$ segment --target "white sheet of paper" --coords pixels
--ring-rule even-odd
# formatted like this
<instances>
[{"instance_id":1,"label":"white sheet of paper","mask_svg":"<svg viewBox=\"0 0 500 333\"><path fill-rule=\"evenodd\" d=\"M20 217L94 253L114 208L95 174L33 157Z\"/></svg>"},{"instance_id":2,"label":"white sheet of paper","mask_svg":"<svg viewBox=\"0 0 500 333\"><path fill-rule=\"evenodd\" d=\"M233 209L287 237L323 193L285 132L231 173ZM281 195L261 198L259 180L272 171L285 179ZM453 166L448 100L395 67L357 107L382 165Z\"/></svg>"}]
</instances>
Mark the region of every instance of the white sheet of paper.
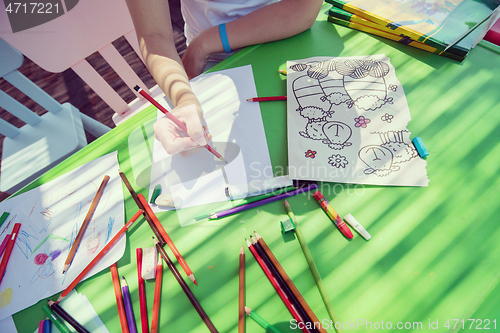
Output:
<instances>
[{"instance_id":1,"label":"white sheet of paper","mask_svg":"<svg viewBox=\"0 0 500 333\"><path fill-rule=\"evenodd\" d=\"M1 320L0 321L0 332L5 333L16 333L18 332L13 320L12 315Z\"/></svg>"},{"instance_id":2,"label":"white sheet of paper","mask_svg":"<svg viewBox=\"0 0 500 333\"><path fill-rule=\"evenodd\" d=\"M410 133L406 127L411 118L405 95L401 83L397 80L394 67L385 55L350 57L317 57L287 62L287 115L289 170L289 178L297 179L380 185L427 186L426 161L420 158L410 139Z\"/></svg>"},{"instance_id":3,"label":"white sheet of paper","mask_svg":"<svg viewBox=\"0 0 500 333\"><path fill-rule=\"evenodd\" d=\"M211 145L230 163L224 164L205 149L186 158L178 155L171 156L166 153L160 143L155 138L151 171L150 197L155 186L160 183L163 192L168 191L176 194L176 209L226 201L225 188L229 186L243 186L249 184L249 192L254 192L263 187L268 179L273 177L272 168L260 111L259 103L247 102L246 99L257 96L251 65L202 75L191 81L191 85L203 108L205 121L213 137ZM287 177L280 177L276 183L276 188L292 184ZM157 212L169 209L153 205L153 210ZM162 101L163 105L171 111L171 107ZM158 118L164 115L159 111ZM181 226L186 224L181 221Z\"/></svg>"},{"instance_id":4,"label":"white sheet of paper","mask_svg":"<svg viewBox=\"0 0 500 333\"><path fill-rule=\"evenodd\" d=\"M0 310L0 320L34 304L41 299L51 296L65 289L124 224L124 212L122 184L118 172L117 152L113 152L83 165L55 179L32 190L0 203L0 211L9 212L9 216L0 228L0 238L11 232L15 222L21 223L21 228L14 247L3 279L0 285L0 292L5 295ZM61 273L70 248L87 213L94 197L105 175L111 176L95 211L72 263L65 275ZM113 248L88 274L86 278L90 277L118 260L123 255L125 247L125 238L121 238Z\"/></svg>"}]
</instances>

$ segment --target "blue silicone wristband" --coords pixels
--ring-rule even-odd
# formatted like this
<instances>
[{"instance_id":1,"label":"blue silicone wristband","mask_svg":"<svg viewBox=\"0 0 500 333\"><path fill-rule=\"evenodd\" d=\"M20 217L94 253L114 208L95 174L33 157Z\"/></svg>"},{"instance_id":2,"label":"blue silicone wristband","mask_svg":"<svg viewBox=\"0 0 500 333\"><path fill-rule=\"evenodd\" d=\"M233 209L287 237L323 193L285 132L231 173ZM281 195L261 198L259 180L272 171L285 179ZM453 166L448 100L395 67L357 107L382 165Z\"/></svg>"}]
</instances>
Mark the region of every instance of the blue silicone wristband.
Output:
<instances>
[{"instance_id":1,"label":"blue silicone wristband","mask_svg":"<svg viewBox=\"0 0 500 333\"><path fill-rule=\"evenodd\" d=\"M219 25L219 31L221 40L224 50L226 54L231 53L232 51L230 47L228 39L226 30L225 23L223 23Z\"/></svg>"}]
</instances>

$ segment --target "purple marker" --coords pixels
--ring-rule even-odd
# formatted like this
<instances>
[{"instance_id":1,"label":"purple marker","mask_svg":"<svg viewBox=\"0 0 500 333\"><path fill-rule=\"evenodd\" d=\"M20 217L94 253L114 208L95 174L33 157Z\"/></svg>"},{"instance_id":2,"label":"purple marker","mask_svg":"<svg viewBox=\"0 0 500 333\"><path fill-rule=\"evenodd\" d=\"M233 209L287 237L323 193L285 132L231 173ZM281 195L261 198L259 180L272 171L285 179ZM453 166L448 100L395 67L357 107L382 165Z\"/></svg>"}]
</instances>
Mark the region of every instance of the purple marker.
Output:
<instances>
[{"instance_id":1,"label":"purple marker","mask_svg":"<svg viewBox=\"0 0 500 333\"><path fill-rule=\"evenodd\" d=\"M313 190L318 188L318 184L311 184L311 185L287 192L271 197L236 207L220 212L212 214L209 219L216 219L224 217L246 210L250 209L272 202L292 196L305 192Z\"/></svg>"},{"instance_id":2,"label":"purple marker","mask_svg":"<svg viewBox=\"0 0 500 333\"><path fill-rule=\"evenodd\" d=\"M122 275L122 288L124 303L125 310L128 323L129 331L131 333L137 333L137 330L134 316L133 311L130 295L128 285L125 279Z\"/></svg>"}]
</instances>

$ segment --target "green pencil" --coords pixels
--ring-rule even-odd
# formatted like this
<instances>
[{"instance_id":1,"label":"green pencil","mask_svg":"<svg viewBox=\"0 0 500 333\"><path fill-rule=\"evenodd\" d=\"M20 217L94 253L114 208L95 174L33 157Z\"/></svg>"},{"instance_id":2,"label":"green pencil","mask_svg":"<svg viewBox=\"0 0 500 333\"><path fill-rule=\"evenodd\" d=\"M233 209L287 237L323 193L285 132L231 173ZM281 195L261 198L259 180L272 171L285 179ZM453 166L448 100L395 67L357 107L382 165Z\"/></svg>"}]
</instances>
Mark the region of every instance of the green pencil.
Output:
<instances>
[{"instance_id":1,"label":"green pencil","mask_svg":"<svg viewBox=\"0 0 500 333\"><path fill-rule=\"evenodd\" d=\"M2 225L5 220L6 220L10 213L6 212L4 212L0 217L0 225Z\"/></svg>"},{"instance_id":2,"label":"green pencil","mask_svg":"<svg viewBox=\"0 0 500 333\"><path fill-rule=\"evenodd\" d=\"M71 333L71 332L68 328L53 312L48 305L44 305L46 306L43 306L43 310L50 320L56 327L61 333Z\"/></svg>"},{"instance_id":3,"label":"green pencil","mask_svg":"<svg viewBox=\"0 0 500 333\"><path fill-rule=\"evenodd\" d=\"M307 244L301 230L299 225L291 208L288 202L285 199L285 206L287 213L289 217L295 225L295 231L301 247L308 263L320 293L329 315L334 324L338 323L338 320L325 288L318 270L315 264ZM336 332L339 333L343 332L341 328L337 328L337 325L335 325Z\"/></svg>"},{"instance_id":4,"label":"green pencil","mask_svg":"<svg viewBox=\"0 0 500 333\"><path fill-rule=\"evenodd\" d=\"M245 306L245 311L249 317L250 317L268 332L275 333L281 333L276 328L269 323L263 318L251 309Z\"/></svg>"}]
</instances>

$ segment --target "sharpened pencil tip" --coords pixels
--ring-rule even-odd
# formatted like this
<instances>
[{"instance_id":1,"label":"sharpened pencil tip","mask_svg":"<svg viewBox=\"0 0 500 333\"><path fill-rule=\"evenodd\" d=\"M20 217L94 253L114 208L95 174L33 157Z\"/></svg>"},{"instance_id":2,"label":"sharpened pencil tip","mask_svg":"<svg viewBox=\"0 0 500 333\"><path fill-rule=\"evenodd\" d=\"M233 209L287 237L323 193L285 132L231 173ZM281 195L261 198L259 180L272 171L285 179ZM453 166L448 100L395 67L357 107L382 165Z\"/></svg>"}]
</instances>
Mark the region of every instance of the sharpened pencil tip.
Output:
<instances>
[{"instance_id":1,"label":"sharpened pencil tip","mask_svg":"<svg viewBox=\"0 0 500 333\"><path fill-rule=\"evenodd\" d=\"M246 311L247 315L251 315L249 314L253 311L251 309L245 306L245 313Z\"/></svg>"},{"instance_id":2,"label":"sharpened pencil tip","mask_svg":"<svg viewBox=\"0 0 500 333\"><path fill-rule=\"evenodd\" d=\"M140 88L137 84L134 88L134 91L135 89L138 93L140 89Z\"/></svg>"},{"instance_id":3,"label":"sharpened pencil tip","mask_svg":"<svg viewBox=\"0 0 500 333\"><path fill-rule=\"evenodd\" d=\"M240 255L243 255L244 253L244 249L243 245L240 249Z\"/></svg>"}]
</instances>

